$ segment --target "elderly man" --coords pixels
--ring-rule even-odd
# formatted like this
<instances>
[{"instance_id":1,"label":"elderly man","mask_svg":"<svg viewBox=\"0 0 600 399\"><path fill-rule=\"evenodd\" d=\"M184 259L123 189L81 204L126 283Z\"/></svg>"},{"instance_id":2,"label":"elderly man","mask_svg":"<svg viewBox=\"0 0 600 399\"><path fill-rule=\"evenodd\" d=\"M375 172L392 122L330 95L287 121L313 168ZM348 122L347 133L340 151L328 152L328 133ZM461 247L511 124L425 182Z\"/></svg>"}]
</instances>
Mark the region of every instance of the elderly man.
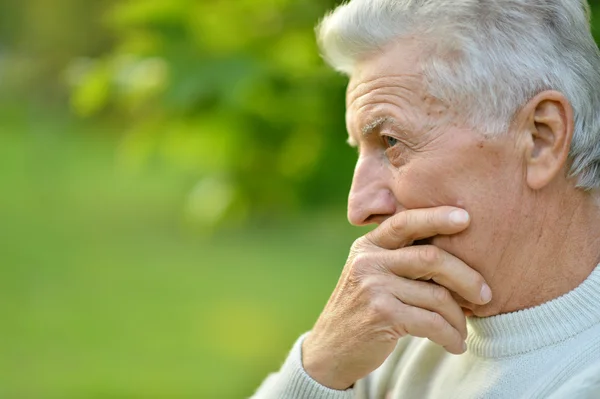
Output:
<instances>
[{"instance_id":1,"label":"elderly man","mask_svg":"<svg viewBox=\"0 0 600 399\"><path fill-rule=\"evenodd\" d=\"M600 331L600 151L600 55L590 32L586 0L352 0L325 17L318 30L320 46L327 61L350 78L347 94L347 125L351 144L357 146L359 155L349 199L348 219L355 225L379 224L373 231L355 242L335 290L312 331L299 339L280 372L266 379L254 398L496 398L599 397Z\"/></svg>"}]
</instances>

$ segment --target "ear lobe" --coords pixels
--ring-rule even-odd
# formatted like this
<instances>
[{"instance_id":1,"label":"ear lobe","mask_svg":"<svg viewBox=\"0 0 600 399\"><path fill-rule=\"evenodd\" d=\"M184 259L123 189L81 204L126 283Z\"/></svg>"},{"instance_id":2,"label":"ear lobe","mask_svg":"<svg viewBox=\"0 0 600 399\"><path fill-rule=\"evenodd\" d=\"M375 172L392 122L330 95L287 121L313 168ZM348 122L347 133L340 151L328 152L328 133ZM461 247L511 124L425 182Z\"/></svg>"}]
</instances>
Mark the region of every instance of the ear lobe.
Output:
<instances>
[{"instance_id":1,"label":"ear lobe","mask_svg":"<svg viewBox=\"0 0 600 399\"><path fill-rule=\"evenodd\" d=\"M554 178L562 173L567 161L571 145L574 125L572 107L564 95L555 91L546 91L535 97L523 110L529 110L527 131L529 144L526 152L527 182L531 189L538 190L548 185Z\"/></svg>"}]
</instances>

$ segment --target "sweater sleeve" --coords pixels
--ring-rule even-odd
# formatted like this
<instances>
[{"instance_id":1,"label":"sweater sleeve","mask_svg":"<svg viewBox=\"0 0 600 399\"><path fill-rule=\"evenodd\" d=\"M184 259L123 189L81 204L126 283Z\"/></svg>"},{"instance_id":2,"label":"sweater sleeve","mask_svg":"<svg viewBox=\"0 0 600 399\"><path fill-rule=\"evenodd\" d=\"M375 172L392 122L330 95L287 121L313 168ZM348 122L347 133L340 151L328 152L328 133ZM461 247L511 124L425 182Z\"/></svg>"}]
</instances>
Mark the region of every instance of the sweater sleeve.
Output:
<instances>
[{"instance_id":1,"label":"sweater sleeve","mask_svg":"<svg viewBox=\"0 0 600 399\"><path fill-rule=\"evenodd\" d=\"M303 334L296 342L279 372L271 375L263 382L261 386L251 399L356 399L354 389L350 389L343 391L334 390L321 385L312 379L304 370L302 364L302 344L307 334Z\"/></svg>"}]
</instances>

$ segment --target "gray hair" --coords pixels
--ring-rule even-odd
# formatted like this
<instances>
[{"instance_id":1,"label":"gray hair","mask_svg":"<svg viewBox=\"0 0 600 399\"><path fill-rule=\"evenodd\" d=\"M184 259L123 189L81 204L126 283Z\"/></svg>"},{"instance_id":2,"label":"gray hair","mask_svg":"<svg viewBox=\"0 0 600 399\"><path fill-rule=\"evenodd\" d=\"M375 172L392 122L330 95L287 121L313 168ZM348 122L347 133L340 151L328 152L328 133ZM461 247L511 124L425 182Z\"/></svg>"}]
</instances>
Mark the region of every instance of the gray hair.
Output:
<instances>
[{"instance_id":1,"label":"gray hair","mask_svg":"<svg viewBox=\"0 0 600 399\"><path fill-rule=\"evenodd\" d=\"M486 134L500 134L507 131L516 113L533 97L544 90L558 90L567 97L574 110L574 136L570 154L570 177L578 177L578 187L587 190L600 189L600 53L591 33L589 20L590 10L586 0L353 0L342 5L326 16L317 28L318 39L324 58L338 71L351 76L356 62L379 51L395 39L405 37L420 37L428 43L428 52L422 67L429 93L445 103L458 104L467 125L481 129L484 125Z\"/></svg>"}]
</instances>

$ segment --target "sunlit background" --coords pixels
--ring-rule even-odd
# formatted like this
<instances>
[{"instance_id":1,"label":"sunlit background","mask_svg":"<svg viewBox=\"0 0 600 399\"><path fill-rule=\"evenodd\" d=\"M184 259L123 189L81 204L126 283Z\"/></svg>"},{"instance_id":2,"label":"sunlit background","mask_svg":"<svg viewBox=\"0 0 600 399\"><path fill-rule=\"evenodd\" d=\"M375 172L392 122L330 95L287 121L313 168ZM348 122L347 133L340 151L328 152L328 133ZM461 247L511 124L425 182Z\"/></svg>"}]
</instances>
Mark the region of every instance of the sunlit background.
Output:
<instances>
[{"instance_id":1,"label":"sunlit background","mask_svg":"<svg viewBox=\"0 0 600 399\"><path fill-rule=\"evenodd\" d=\"M322 62L315 44L313 27L324 12L340 2L329 0L52 0L0 1L0 334L0 398L247 398L269 371L276 371L296 337L311 327L334 286L352 241L365 231L347 226L345 204L356 153L345 145L344 110L344 79L329 70Z\"/></svg>"}]
</instances>

